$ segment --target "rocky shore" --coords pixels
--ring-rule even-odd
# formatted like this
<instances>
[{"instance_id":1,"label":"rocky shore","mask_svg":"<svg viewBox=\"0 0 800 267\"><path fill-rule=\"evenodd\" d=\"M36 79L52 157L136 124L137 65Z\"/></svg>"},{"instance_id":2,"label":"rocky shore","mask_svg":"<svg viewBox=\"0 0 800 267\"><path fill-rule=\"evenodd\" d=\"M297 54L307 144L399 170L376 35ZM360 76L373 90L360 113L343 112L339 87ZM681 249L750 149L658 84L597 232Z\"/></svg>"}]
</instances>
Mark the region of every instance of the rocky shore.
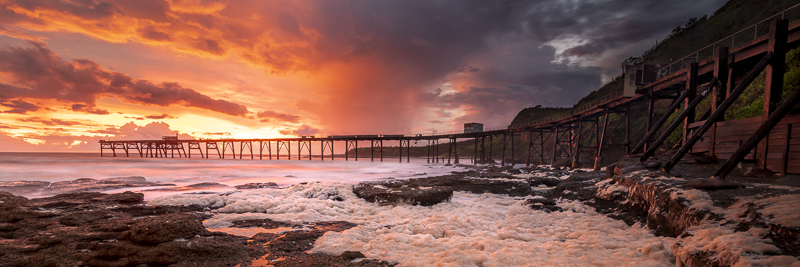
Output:
<instances>
[{"instance_id":1,"label":"rocky shore","mask_svg":"<svg viewBox=\"0 0 800 267\"><path fill-rule=\"evenodd\" d=\"M677 238L671 248L678 262L685 266L706 266L751 265L780 266L799 265L800 190L793 182L799 177L776 177L754 172L761 177L749 177L739 170L730 183L703 180L718 164L714 160L689 158L670 174L659 171L660 162L657 158L645 163L626 158L600 172L541 166L518 169L488 165L437 177L359 183L352 188L357 197L382 205L412 205L431 206L451 199L455 192L500 194L523 198L530 211L562 212L558 204L568 200L581 202L612 218L647 227L658 235ZM106 194L77 189L73 192L49 197L29 199L0 191L0 264L4 266L166 266L392 266L396 263L367 258L359 251L349 251L336 255L309 253L316 240L328 232L340 232L357 226L351 222L333 221L295 223L260 219L234 221L232 228L263 230L250 237L210 231L203 225L203 221L213 217L219 206L209 205L161 206L147 205L141 193ZM86 180L63 182L63 187L81 183L98 184L91 189L159 186L158 191L169 185L150 183L142 178L115 178L102 180ZM2 190L14 189L16 185L29 191L46 190L47 186L32 182L4 182ZM278 187L270 183L235 186L236 190L253 190ZM331 193L327 200L342 201L340 196ZM218 183L198 186L229 187Z\"/></svg>"}]
</instances>

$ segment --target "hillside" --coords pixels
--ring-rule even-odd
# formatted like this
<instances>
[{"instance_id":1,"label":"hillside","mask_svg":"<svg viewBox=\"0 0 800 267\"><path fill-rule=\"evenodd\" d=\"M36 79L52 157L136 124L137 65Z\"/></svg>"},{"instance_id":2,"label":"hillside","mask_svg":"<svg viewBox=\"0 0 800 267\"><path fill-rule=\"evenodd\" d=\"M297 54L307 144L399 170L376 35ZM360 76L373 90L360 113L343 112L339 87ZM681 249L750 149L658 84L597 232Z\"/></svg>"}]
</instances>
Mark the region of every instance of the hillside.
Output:
<instances>
[{"instance_id":1,"label":"hillside","mask_svg":"<svg viewBox=\"0 0 800 267\"><path fill-rule=\"evenodd\" d=\"M760 21L781 11L798 4L796 0L772 0L768 1L742 0L731 0L709 17L707 16L691 18L683 25L677 25L669 36L646 51L640 57L632 57L623 62L641 62L647 60L675 60L683 57ZM544 107L538 106L524 109L512 120L511 125L527 124L571 111L570 108ZM620 75L601 88L590 93L575 104L572 108L578 108L608 94L621 91L623 86ZM755 33L749 29L736 35L735 45L751 40ZM800 8L796 8L784 14L787 19L794 21L800 18ZM766 32L768 24L758 25L759 34ZM744 105L748 105L756 99L749 99Z\"/></svg>"}]
</instances>

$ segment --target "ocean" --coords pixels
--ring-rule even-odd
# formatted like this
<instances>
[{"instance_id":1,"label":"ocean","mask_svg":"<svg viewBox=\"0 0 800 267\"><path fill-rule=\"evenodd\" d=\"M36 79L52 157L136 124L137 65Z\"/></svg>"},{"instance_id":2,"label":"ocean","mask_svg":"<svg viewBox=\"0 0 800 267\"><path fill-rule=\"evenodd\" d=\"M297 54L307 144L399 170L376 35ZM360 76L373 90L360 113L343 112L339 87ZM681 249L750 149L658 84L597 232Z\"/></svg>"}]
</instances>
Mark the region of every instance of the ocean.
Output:
<instances>
[{"instance_id":1,"label":"ocean","mask_svg":"<svg viewBox=\"0 0 800 267\"><path fill-rule=\"evenodd\" d=\"M359 182L437 176L466 169L438 163L426 163L426 159L414 159L409 163L398 163L396 158L381 162L365 160L275 160L175 158L101 157L97 154L41 153L0 153L0 182L23 180L55 182L86 178L101 179L117 177L141 176L150 181L158 181L183 186L200 183L217 183L232 186L250 183L274 182L284 187L240 190L230 187L213 192L162 191L152 192L139 188L146 196L149 205L181 205L196 204L208 207L213 216L202 223L210 230L248 236L267 230L259 228L243 229L231 227L233 221L266 218L295 225L297 230L309 222L332 221L348 221L359 225L342 232L329 232L317 240L311 252L338 255L345 251L360 251L368 257L390 261L404 266L675 266L675 258L670 248L675 238L657 236L641 225L629 225L601 214L579 201L557 199L563 213L529 209L524 203L528 197L511 197L507 195L455 192L452 200L428 207L403 204L381 205L365 201L352 192L353 185ZM521 174L521 179L533 174ZM114 191L138 190L127 188Z\"/></svg>"}]
</instances>

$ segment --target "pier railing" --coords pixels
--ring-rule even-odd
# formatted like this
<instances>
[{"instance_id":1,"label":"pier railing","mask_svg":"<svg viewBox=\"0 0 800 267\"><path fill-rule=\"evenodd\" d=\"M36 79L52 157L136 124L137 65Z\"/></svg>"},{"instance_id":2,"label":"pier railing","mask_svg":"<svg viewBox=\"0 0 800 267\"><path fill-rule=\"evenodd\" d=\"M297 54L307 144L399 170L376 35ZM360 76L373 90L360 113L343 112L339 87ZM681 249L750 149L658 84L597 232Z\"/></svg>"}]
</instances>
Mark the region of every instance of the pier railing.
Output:
<instances>
[{"instance_id":1,"label":"pier railing","mask_svg":"<svg viewBox=\"0 0 800 267\"><path fill-rule=\"evenodd\" d=\"M780 19L784 19L788 20L790 24L800 20L800 4L795 5L721 39L700 49L672 62L656 71L658 80L659 79L689 67L692 62L700 62L714 57L718 47L726 46L732 48L760 38L765 37L769 34L769 25L773 20ZM560 114L531 122L513 124L509 125L508 129L517 129L546 124L579 114L587 110L596 108L598 106L607 102L621 97L623 92L618 90L585 104L571 108L571 109Z\"/></svg>"},{"instance_id":2,"label":"pier railing","mask_svg":"<svg viewBox=\"0 0 800 267\"><path fill-rule=\"evenodd\" d=\"M769 25L773 20L780 19L784 19L788 20L790 24L800 20L800 4L797 4L743 29L738 31L700 49L672 62L672 63L657 70L657 79L664 77L688 67L691 63L703 61L716 56L717 47L735 47L760 38L765 37L769 34Z\"/></svg>"}]
</instances>

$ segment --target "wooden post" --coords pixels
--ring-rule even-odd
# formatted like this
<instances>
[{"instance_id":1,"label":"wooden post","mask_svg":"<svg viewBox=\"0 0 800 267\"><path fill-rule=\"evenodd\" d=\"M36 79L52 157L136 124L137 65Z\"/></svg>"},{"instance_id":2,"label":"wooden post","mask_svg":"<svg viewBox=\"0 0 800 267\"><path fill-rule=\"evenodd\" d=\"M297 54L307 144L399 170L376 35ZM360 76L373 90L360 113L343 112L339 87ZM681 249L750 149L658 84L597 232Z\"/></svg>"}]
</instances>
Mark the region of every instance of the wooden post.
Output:
<instances>
[{"instance_id":1,"label":"wooden post","mask_svg":"<svg viewBox=\"0 0 800 267\"><path fill-rule=\"evenodd\" d=\"M630 112L630 108L626 108L624 115L625 119L625 136L624 143L626 154L630 154L630 118L629 114Z\"/></svg>"},{"instance_id":2,"label":"wooden post","mask_svg":"<svg viewBox=\"0 0 800 267\"><path fill-rule=\"evenodd\" d=\"M513 168L513 166L515 163L515 143L514 136L515 136L514 132L510 132L511 146L511 162L510 164Z\"/></svg>"},{"instance_id":3,"label":"wooden post","mask_svg":"<svg viewBox=\"0 0 800 267\"><path fill-rule=\"evenodd\" d=\"M597 152L595 160L594 167L595 170L599 170L600 168L601 163L602 159L603 145L605 138L607 127L609 120L609 112L607 107L606 110L604 118L604 122L601 134L598 140L597 147Z\"/></svg>"},{"instance_id":4,"label":"wooden post","mask_svg":"<svg viewBox=\"0 0 800 267\"><path fill-rule=\"evenodd\" d=\"M579 119L578 124L578 129L575 140L575 151L573 154L572 168L577 168L579 165L579 157L581 146L582 123L584 121L581 119Z\"/></svg>"},{"instance_id":5,"label":"wooden post","mask_svg":"<svg viewBox=\"0 0 800 267\"><path fill-rule=\"evenodd\" d=\"M645 136L640 143L646 151L649 147L648 143L649 141L649 137L647 137L647 133L649 133L653 128L652 120L655 115L654 113L655 111L654 107L655 103L655 96L651 93L649 97L648 102L647 120L646 127ZM641 145L636 145L633 150L628 153L637 153L641 148L637 148ZM667 110L667 113L670 113L670 110L675 110L672 108ZM677 100L673 105L680 102Z\"/></svg>"},{"instance_id":6,"label":"wooden post","mask_svg":"<svg viewBox=\"0 0 800 267\"><path fill-rule=\"evenodd\" d=\"M452 138L450 138L448 144L448 157L447 164L451 164L451 159L453 147L452 149Z\"/></svg>"},{"instance_id":7,"label":"wooden post","mask_svg":"<svg viewBox=\"0 0 800 267\"><path fill-rule=\"evenodd\" d=\"M531 150L533 145L532 140L533 142L533 130L530 130L529 133L528 143L527 152L526 163L526 167L529 167L531 164Z\"/></svg>"},{"instance_id":8,"label":"wooden post","mask_svg":"<svg viewBox=\"0 0 800 267\"><path fill-rule=\"evenodd\" d=\"M792 130L792 124L788 124L786 125L787 127L786 132L784 138L785 142L785 146L783 148L783 152L781 156L781 172L784 176L785 175L787 174L788 164L788 159L789 159L788 155L790 151L790 142Z\"/></svg>"},{"instance_id":9,"label":"wooden post","mask_svg":"<svg viewBox=\"0 0 800 267\"><path fill-rule=\"evenodd\" d=\"M399 154L399 163L402 163L403 146L403 141L401 137L399 140L399 147L398 145L399 152L398 150Z\"/></svg>"},{"instance_id":10,"label":"wooden post","mask_svg":"<svg viewBox=\"0 0 800 267\"><path fill-rule=\"evenodd\" d=\"M711 112L713 113L719 105L726 97L728 76L729 72L728 67L728 47L719 47L715 56L714 71L714 77L716 77L718 81L718 85L716 89L712 91L712 99ZM710 156L715 155L716 139L716 124L714 124L710 130L710 137L708 150Z\"/></svg>"},{"instance_id":11,"label":"wooden post","mask_svg":"<svg viewBox=\"0 0 800 267\"><path fill-rule=\"evenodd\" d=\"M554 143L554 147L552 156L550 164L552 166L555 162L557 154L556 152L558 149L558 145L559 138L558 134L560 133L558 131L559 129L557 124L555 127Z\"/></svg>"},{"instance_id":12,"label":"wooden post","mask_svg":"<svg viewBox=\"0 0 800 267\"><path fill-rule=\"evenodd\" d=\"M696 118L696 113L693 106L690 109L690 103L697 97L698 69L698 63L694 62L690 64L689 70L687 74L686 90L688 90L688 96L684 100L684 111L686 115L683 120L683 126L681 142L685 144L688 137L690 135L689 124L694 123Z\"/></svg>"},{"instance_id":13,"label":"wooden post","mask_svg":"<svg viewBox=\"0 0 800 267\"><path fill-rule=\"evenodd\" d=\"M784 117L792 110L794 106L800 103L800 87L794 89L793 93L779 106L773 112L756 130L731 156L715 175L715 177L723 178L730 173L735 166L763 139L764 139L774 127Z\"/></svg>"},{"instance_id":14,"label":"wooden post","mask_svg":"<svg viewBox=\"0 0 800 267\"><path fill-rule=\"evenodd\" d=\"M457 148L457 138L452 138L453 147L454 153L454 164L459 164L459 158Z\"/></svg>"},{"instance_id":15,"label":"wooden post","mask_svg":"<svg viewBox=\"0 0 800 267\"><path fill-rule=\"evenodd\" d=\"M695 98L692 102L687 104L684 111L679 115L673 123L668 126L662 134L640 158L641 161L645 161L650 157L654 155L655 152L663 143L669 136L680 124L682 119L684 124L684 134L687 134L686 127L686 121L685 119L695 113L694 111L696 107L704 98L705 94ZM716 80L716 77L714 77L709 85L714 84ZM714 88L707 88L706 91L707 91Z\"/></svg>"},{"instance_id":16,"label":"wooden post","mask_svg":"<svg viewBox=\"0 0 800 267\"><path fill-rule=\"evenodd\" d=\"M478 163L478 139L477 134L474 138L474 150L473 161L473 165L477 165Z\"/></svg>"},{"instance_id":17,"label":"wooden post","mask_svg":"<svg viewBox=\"0 0 800 267\"><path fill-rule=\"evenodd\" d=\"M744 90L757 76L766 66L770 61L772 57L772 53L768 52L764 57L750 72L744 79L731 93L730 97L723 101L718 108L692 136L671 158L669 162L668 161L663 170L668 172L691 148L700 138L719 118L723 116L725 112L741 94Z\"/></svg>"},{"instance_id":18,"label":"wooden post","mask_svg":"<svg viewBox=\"0 0 800 267\"><path fill-rule=\"evenodd\" d=\"M503 141L501 157L501 166L505 166L505 153L507 146L507 133L505 132L503 132Z\"/></svg>"},{"instance_id":19,"label":"wooden post","mask_svg":"<svg viewBox=\"0 0 800 267\"><path fill-rule=\"evenodd\" d=\"M788 20L775 20L771 22L769 32L768 51L773 54L770 64L766 67L765 74L764 101L762 115L762 121L766 121L769 116L774 112L781 100L781 96L783 88L783 79L785 71L785 62L788 33ZM763 139L756 151L756 157L757 165L761 168L765 168L768 150L768 139Z\"/></svg>"},{"instance_id":20,"label":"wooden post","mask_svg":"<svg viewBox=\"0 0 800 267\"><path fill-rule=\"evenodd\" d=\"M645 150L649 150L652 148L646 144L653 137L660 127L664 124L671 114L675 112L681 103L689 94L689 90L684 90L684 92L678 97L661 117L655 125L650 126L649 122L652 115L648 115L648 129L649 129L643 138L630 152L629 154L638 153L643 147ZM651 98L648 114L652 114L653 104L653 99Z\"/></svg>"}]
</instances>

